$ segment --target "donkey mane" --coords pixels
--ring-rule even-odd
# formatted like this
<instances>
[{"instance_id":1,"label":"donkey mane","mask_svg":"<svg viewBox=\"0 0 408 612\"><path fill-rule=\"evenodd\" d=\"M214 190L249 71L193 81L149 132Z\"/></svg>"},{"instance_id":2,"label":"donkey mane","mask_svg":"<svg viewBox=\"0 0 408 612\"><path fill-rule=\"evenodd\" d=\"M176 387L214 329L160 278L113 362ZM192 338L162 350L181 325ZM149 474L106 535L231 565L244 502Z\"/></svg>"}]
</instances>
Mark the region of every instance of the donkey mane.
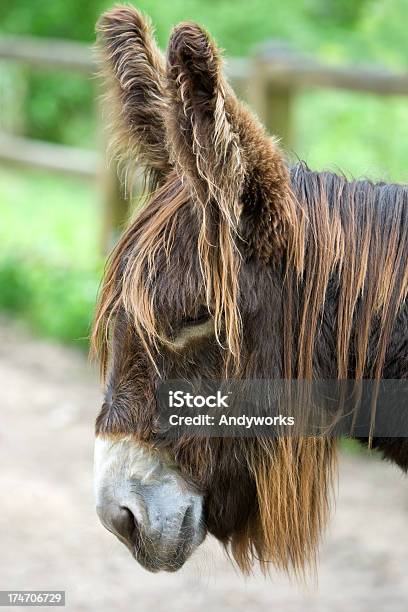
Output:
<instances>
[{"instance_id":1,"label":"donkey mane","mask_svg":"<svg viewBox=\"0 0 408 612\"><path fill-rule=\"evenodd\" d=\"M299 339L296 348L298 356L297 369L293 372L296 378L309 378L314 375L313 356L319 319L324 309L329 287L335 292L336 310L336 361L338 378L381 378L388 344L395 320L408 292L408 187L396 184L374 183L368 180L349 180L330 172L312 172L302 163L292 169L291 182L297 199L307 218L303 248L305 256L302 274L303 298L300 308L298 328ZM368 349L374 325L381 329L371 360Z\"/></svg>"}]
</instances>

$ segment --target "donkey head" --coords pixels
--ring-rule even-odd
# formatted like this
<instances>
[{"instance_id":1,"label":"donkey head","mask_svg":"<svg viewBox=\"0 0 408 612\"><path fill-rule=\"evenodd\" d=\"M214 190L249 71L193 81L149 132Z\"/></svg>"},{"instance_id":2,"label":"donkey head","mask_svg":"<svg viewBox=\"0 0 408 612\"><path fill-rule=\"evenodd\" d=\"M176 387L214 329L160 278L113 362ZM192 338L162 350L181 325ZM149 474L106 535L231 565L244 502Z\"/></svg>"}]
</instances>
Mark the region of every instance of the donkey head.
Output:
<instances>
[{"instance_id":1,"label":"donkey head","mask_svg":"<svg viewBox=\"0 0 408 612\"><path fill-rule=\"evenodd\" d=\"M294 271L301 263L296 243L302 230L302 215L293 198L286 166L276 143L234 94L223 77L220 54L208 34L195 24L184 23L173 29L165 61L155 44L149 24L132 8L116 8L104 15L98 25L99 41L109 78L110 101L115 127L115 151L119 158L145 166L152 189L144 207L128 228L111 256L100 297L94 334L107 382L106 398L96 424L96 493L98 513L105 526L127 545L137 560L150 570L177 570L209 532L230 548L241 569L248 570L254 558L299 572L312 557L327 508L327 470L321 467L330 464L331 448L326 439L259 439L183 438L170 442L161 440L157 426L156 389L162 380L205 378L218 381L226 376L261 378L290 376L290 361L283 359L285 297L283 287L289 261Z\"/></svg>"}]
</instances>

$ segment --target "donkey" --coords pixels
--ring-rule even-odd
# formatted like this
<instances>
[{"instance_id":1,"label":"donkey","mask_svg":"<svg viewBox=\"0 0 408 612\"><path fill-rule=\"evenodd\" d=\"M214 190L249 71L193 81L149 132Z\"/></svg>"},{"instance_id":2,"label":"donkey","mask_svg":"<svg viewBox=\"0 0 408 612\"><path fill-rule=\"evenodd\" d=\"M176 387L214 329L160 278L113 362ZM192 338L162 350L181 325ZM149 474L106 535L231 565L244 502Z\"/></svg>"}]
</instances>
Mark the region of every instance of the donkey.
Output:
<instances>
[{"instance_id":1,"label":"donkey","mask_svg":"<svg viewBox=\"0 0 408 612\"><path fill-rule=\"evenodd\" d=\"M180 23L171 33L166 58L156 46L150 22L132 7L117 7L102 16L97 27L113 123L114 155L123 162L127 177L135 165L144 167L147 188L145 203L119 241L108 262L95 317L93 341L106 385L105 400L96 422L95 481L97 511L103 524L127 546L136 560L150 571L177 571L208 534L216 536L242 571L248 573L255 561L299 576L315 564L319 539L329 516L336 465L337 440L330 436L224 437L183 436L174 440L162 439L157 423L157 387L163 380L178 379L308 379L405 379L408 373L408 190L405 186L348 180L329 172L311 172L303 162L290 168L278 146L246 106L237 99L223 76L221 55L211 37L196 23ZM366 436L363 440L406 471L408 467L408 441L404 438Z\"/></svg>"}]
</instances>

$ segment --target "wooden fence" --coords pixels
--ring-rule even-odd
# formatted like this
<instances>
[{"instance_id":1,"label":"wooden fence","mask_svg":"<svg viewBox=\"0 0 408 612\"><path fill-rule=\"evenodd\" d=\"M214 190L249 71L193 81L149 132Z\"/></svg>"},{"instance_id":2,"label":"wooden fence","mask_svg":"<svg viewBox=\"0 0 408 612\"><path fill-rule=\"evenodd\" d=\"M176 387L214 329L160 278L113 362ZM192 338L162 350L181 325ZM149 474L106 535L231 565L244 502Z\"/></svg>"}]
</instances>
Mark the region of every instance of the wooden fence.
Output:
<instances>
[{"instance_id":1,"label":"wooden fence","mask_svg":"<svg viewBox=\"0 0 408 612\"><path fill-rule=\"evenodd\" d=\"M293 140L291 113L294 99L301 88L337 88L380 95L408 95L408 73L393 73L377 67L336 67L323 64L310 57L298 54L287 48L272 42L259 47L250 58L228 58L226 64L227 75L237 94L253 107L270 132L282 138L283 145L292 148ZM70 147L24 139L8 134L0 133L0 161L90 177L102 176L104 215L102 243L105 250L114 240L128 213L128 204L123 198L114 167L108 170L104 154ZM33 68L74 71L90 78L96 74L96 62L91 48L86 44L64 41L14 37L2 37L0 41L0 59L24 64Z\"/></svg>"}]
</instances>

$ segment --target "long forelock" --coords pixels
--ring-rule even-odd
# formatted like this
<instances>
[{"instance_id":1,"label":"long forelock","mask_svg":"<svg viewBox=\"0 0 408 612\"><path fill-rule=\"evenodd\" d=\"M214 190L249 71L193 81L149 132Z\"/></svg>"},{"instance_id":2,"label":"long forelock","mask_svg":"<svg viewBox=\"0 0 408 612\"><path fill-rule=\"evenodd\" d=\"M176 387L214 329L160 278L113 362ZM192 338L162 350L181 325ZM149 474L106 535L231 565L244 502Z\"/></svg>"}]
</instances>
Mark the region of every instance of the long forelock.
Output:
<instances>
[{"instance_id":1,"label":"long forelock","mask_svg":"<svg viewBox=\"0 0 408 612\"><path fill-rule=\"evenodd\" d=\"M224 324L226 340L224 347L233 360L239 361L241 327L238 306L238 287L239 255L234 235L226 220L221 219L214 227L214 218L192 199L189 191L176 173L172 173L162 187L157 190L141 210L119 241L108 261L98 303L94 324L92 345L94 351L100 358L103 376L106 372L109 350L109 328L114 317L122 308L131 321L147 352L153 360L153 352L170 341L164 335L156 314L156 266L159 256L163 256L169 266L171 261L172 251L176 247L175 236L179 224L178 217L183 206L192 205L197 216L197 248L199 267L198 273L202 274L208 308L214 316L216 337L221 345L221 330ZM184 230L191 232L191 227Z\"/></svg>"}]
</instances>

